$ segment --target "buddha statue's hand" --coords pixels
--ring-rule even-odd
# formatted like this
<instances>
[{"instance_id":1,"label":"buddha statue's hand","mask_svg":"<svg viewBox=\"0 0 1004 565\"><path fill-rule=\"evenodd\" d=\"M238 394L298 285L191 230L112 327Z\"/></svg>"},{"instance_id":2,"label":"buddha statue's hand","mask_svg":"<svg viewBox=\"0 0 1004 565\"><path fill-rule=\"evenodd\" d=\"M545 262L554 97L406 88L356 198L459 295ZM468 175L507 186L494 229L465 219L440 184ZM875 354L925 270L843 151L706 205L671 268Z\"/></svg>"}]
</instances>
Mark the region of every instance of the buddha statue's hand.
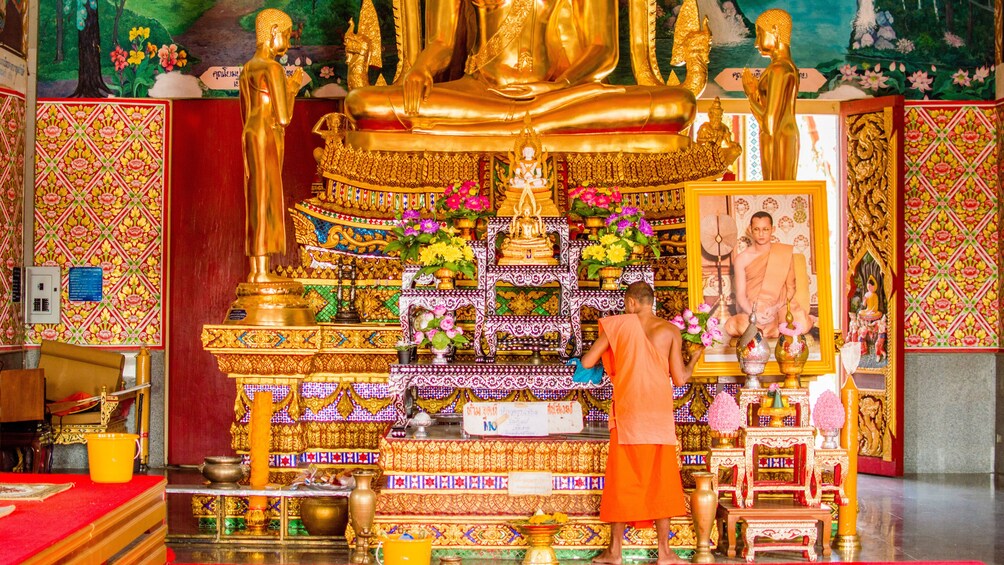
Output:
<instances>
[{"instance_id":1,"label":"buddha statue's hand","mask_svg":"<svg viewBox=\"0 0 1004 565\"><path fill-rule=\"evenodd\" d=\"M403 88L404 110L407 115L418 115L421 103L428 98L433 86L433 79L431 73L427 70L423 68L412 67L403 80Z\"/></svg>"},{"instance_id":2,"label":"buddha statue's hand","mask_svg":"<svg viewBox=\"0 0 1004 565\"><path fill-rule=\"evenodd\" d=\"M287 77L287 91L294 94L300 90L304 73L303 69L299 67L296 67L292 74Z\"/></svg>"},{"instance_id":3,"label":"buddha statue's hand","mask_svg":"<svg viewBox=\"0 0 1004 565\"><path fill-rule=\"evenodd\" d=\"M752 97L757 91L757 79L749 68L744 68L742 74L742 82L744 90L748 97Z\"/></svg>"},{"instance_id":4,"label":"buddha statue's hand","mask_svg":"<svg viewBox=\"0 0 1004 565\"><path fill-rule=\"evenodd\" d=\"M546 93L568 88L569 84L567 81L541 81L524 84L513 84L491 89L490 91L506 98L520 100L531 99Z\"/></svg>"}]
</instances>

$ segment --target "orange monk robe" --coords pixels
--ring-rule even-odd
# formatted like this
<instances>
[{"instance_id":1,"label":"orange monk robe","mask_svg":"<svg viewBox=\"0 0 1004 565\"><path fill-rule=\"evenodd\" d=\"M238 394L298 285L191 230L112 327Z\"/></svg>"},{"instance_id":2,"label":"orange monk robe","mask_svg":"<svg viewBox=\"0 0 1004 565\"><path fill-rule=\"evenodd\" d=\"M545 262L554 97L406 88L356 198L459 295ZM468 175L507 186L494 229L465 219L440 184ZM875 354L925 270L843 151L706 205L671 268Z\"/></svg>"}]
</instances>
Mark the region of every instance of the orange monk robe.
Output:
<instances>
[{"instance_id":1,"label":"orange monk robe","mask_svg":"<svg viewBox=\"0 0 1004 565\"><path fill-rule=\"evenodd\" d=\"M604 367L613 385L613 400L610 417L610 443L599 517L606 522L627 522L636 527L652 527L652 520L687 514L677 458L676 439L673 409L673 387L669 372L667 352L659 352L648 338L641 323L635 313L603 318L599 322L600 332L607 336L610 345L603 355Z\"/></svg>"},{"instance_id":2,"label":"orange monk robe","mask_svg":"<svg viewBox=\"0 0 1004 565\"><path fill-rule=\"evenodd\" d=\"M805 269L804 257L800 256L801 261L795 261L793 245L773 243L769 251L753 259L745 268L747 299L751 305L755 304L757 311L757 324L768 338L777 337L779 324L784 321L786 311L783 305L789 301L795 322L802 323L806 332L811 326L807 315L808 307L807 289L803 292L797 291L797 271ZM742 331L747 326L749 318L747 314L738 314L737 330ZM779 305L772 317L764 313L773 305Z\"/></svg>"}]
</instances>

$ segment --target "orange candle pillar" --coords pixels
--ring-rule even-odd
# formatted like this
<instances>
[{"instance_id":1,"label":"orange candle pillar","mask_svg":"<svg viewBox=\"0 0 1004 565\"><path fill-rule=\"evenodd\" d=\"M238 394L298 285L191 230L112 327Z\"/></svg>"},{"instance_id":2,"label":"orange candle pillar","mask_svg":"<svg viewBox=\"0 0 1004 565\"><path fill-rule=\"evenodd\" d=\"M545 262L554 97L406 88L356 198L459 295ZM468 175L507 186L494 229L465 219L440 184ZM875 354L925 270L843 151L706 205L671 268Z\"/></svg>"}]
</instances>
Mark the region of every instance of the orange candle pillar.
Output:
<instances>
[{"instance_id":1,"label":"orange candle pillar","mask_svg":"<svg viewBox=\"0 0 1004 565\"><path fill-rule=\"evenodd\" d=\"M848 504L839 508L838 521L838 533L834 544L837 550L844 553L851 553L860 549L860 541L857 531L858 500L857 493L857 472L859 437L858 422L859 396L859 390L855 384L853 375L849 374L841 390L841 395L845 411L845 425L841 433L841 447L847 450L849 462L847 475L844 485L845 494L848 499Z\"/></svg>"},{"instance_id":2,"label":"orange candle pillar","mask_svg":"<svg viewBox=\"0 0 1004 565\"><path fill-rule=\"evenodd\" d=\"M250 486L254 489L263 489L269 484L269 455L271 443L271 423L273 404L272 392L268 391L257 391L254 395L251 411L249 436L250 446ZM267 506L267 497L262 495L249 496L246 525L249 532L260 535L264 533L267 522L266 514Z\"/></svg>"}]
</instances>

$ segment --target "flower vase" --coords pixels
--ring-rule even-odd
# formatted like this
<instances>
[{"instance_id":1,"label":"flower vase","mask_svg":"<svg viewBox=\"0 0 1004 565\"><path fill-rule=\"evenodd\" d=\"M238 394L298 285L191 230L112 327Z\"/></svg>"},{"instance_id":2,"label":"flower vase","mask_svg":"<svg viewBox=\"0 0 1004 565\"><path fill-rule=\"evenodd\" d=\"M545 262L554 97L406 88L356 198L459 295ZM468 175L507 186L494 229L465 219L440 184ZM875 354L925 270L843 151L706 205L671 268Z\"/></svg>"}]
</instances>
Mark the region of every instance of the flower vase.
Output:
<instances>
[{"instance_id":1,"label":"flower vase","mask_svg":"<svg viewBox=\"0 0 1004 565\"><path fill-rule=\"evenodd\" d=\"M783 388L800 388L800 377L809 354L808 345L803 335L799 335L792 337L782 334L778 339L775 349L775 358L781 371L785 377Z\"/></svg>"},{"instance_id":2,"label":"flower vase","mask_svg":"<svg viewBox=\"0 0 1004 565\"><path fill-rule=\"evenodd\" d=\"M758 378L763 372L770 357L770 350L760 330L756 325L756 313L750 315L750 321L746 329L738 339L736 346L736 353L740 369L747 377L743 388L752 389L762 388Z\"/></svg>"},{"instance_id":3,"label":"flower vase","mask_svg":"<svg viewBox=\"0 0 1004 565\"><path fill-rule=\"evenodd\" d=\"M528 524L519 527L527 539L528 548L521 565L558 565L559 561L552 546L553 538L562 528L562 524Z\"/></svg>"},{"instance_id":4,"label":"flower vase","mask_svg":"<svg viewBox=\"0 0 1004 565\"><path fill-rule=\"evenodd\" d=\"M468 218L459 218L454 221L454 225L459 231L459 236L468 241L473 241L475 238L475 234L474 230L476 225L476 221Z\"/></svg>"},{"instance_id":5,"label":"flower vase","mask_svg":"<svg viewBox=\"0 0 1004 565\"><path fill-rule=\"evenodd\" d=\"M598 275L600 279L600 290L620 290L620 279L623 273L623 268L619 267L603 267L598 270Z\"/></svg>"},{"instance_id":6,"label":"flower vase","mask_svg":"<svg viewBox=\"0 0 1004 565\"><path fill-rule=\"evenodd\" d=\"M597 216L586 216L584 219L584 226L588 231L591 238L595 238L597 234L598 229L601 228L605 225L605 218Z\"/></svg>"},{"instance_id":7,"label":"flower vase","mask_svg":"<svg viewBox=\"0 0 1004 565\"><path fill-rule=\"evenodd\" d=\"M375 514L376 493L370 487L372 479L376 476L376 472L369 470L357 470L351 474L355 480L355 487L349 495L349 507L351 524L356 537L355 549L351 557L351 563L358 563L365 564L372 563L372 557L369 551L370 539L373 535L372 527Z\"/></svg>"},{"instance_id":8,"label":"flower vase","mask_svg":"<svg viewBox=\"0 0 1004 565\"><path fill-rule=\"evenodd\" d=\"M454 281L456 274L453 270L442 268L435 271L434 275L439 281L437 287L440 290L452 290L456 287Z\"/></svg>"},{"instance_id":9,"label":"flower vase","mask_svg":"<svg viewBox=\"0 0 1004 565\"><path fill-rule=\"evenodd\" d=\"M718 502L718 495L712 487L713 474L706 472L694 472L692 475L695 481L695 488L690 495L692 518L696 539L696 548L692 559L692 563L715 563L710 547L711 529L714 525Z\"/></svg>"},{"instance_id":10,"label":"flower vase","mask_svg":"<svg viewBox=\"0 0 1004 565\"><path fill-rule=\"evenodd\" d=\"M438 349L434 347L430 349L434 356L432 362L433 365L444 365L449 364L449 358L450 348Z\"/></svg>"},{"instance_id":11,"label":"flower vase","mask_svg":"<svg viewBox=\"0 0 1004 565\"><path fill-rule=\"evenodd\" d=\"M836 429L834 430L821 430L824 440L821 446L821 449L839 449L839 439L840 429Z\"/></svg>"}]
</instances>

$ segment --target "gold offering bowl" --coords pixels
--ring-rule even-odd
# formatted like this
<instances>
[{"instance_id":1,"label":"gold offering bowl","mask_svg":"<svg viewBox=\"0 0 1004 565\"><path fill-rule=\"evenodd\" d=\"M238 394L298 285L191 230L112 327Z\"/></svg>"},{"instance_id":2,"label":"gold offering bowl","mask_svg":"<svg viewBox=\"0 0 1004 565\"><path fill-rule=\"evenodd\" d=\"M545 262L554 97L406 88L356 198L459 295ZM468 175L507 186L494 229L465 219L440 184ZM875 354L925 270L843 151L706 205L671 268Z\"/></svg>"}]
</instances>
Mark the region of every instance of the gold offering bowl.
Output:
<instances>
[{"instance_id":1,"label":"gold offering bowl","mask_svg":"<svg viewBox=\"0 0 1004 565\"><path fill-rule=\"evenodd\" d=\"M527 539L528 548L521 565L560 565L552 545L553 537L562 529L565 524L543 524L513 523L512 526L520 531Z\"/></svg>"},{"instance_id":2,"label":"gold offering bowl","mask_svg":"<svg viewBox=\"0 0 1004 565\"><path fill-rule=\"evenodd\" d=\"M761 406L758 411L758 415L765 416L769 416L771 419L769 423L769 427L784 427L783 419L788 416L794 416L796 412L793 406L778 407L768 406Z\"/></svg>"}]
</instances>

